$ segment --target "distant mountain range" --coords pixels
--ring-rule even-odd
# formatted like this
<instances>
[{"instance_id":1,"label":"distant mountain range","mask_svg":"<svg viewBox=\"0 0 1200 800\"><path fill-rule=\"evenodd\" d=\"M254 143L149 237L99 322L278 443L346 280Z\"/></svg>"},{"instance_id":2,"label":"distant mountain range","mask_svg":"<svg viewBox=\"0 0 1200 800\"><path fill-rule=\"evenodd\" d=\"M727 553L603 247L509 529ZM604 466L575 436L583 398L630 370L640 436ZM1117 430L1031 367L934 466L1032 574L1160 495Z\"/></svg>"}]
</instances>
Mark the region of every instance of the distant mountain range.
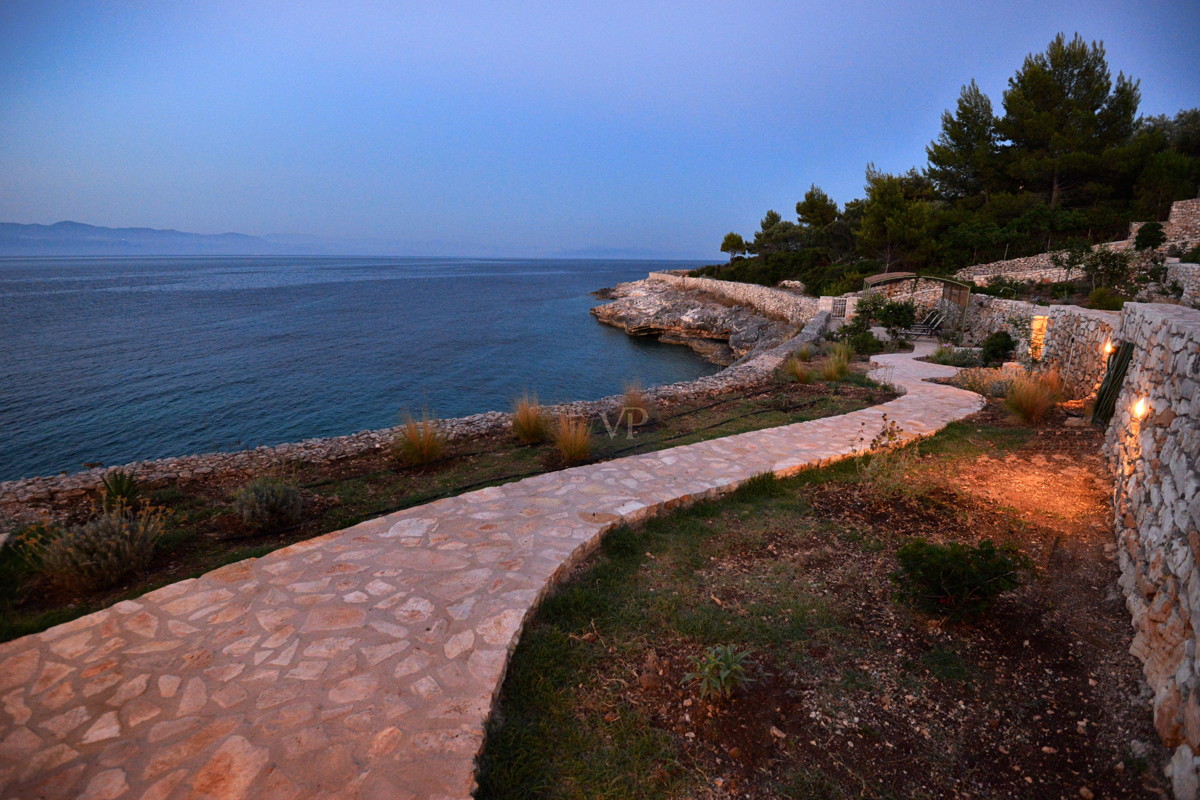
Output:
<instances>
[{"instance_id":1,"label":"distant mountain range","mask_svg":"<svg viewBox=\"0 0 1200 800\"><path fill-rule=\"evenodd\" d=\"M205 234L147 228L108 228L70 221L63 221L49 225L0 222L0 256L139 256L232 255L331 255L483 257L487 258L526 257L621 259L682 259L688 255L636 248L622 249L599 247L553 252L515 252L480 243L345 238L278 234L254 236L239 233Z\"/></svg>"}]
</instances>

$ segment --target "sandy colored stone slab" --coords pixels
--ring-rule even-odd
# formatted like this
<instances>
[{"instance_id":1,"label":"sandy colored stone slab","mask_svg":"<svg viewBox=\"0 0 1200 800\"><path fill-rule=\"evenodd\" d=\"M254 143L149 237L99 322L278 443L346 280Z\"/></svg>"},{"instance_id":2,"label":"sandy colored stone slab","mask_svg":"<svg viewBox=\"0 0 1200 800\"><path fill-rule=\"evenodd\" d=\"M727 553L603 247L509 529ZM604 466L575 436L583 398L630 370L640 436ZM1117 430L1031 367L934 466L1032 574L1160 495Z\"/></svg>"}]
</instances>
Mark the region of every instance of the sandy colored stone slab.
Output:
<instances>
[{"instance_id":1,"label":"sandy colored stone slab","mask_svg":"<svg viewBox=\"0 0 1200 800\"><path fill-rule=\"evenodd\" d=\"M605 531L684 503L722 494L766 470L784 475L851 455L879 430L885 413L911 436L928 435L982 407L981 397L923 379L953 375L954 370L897 354L876 357L876 374L907 393L887 404L838 417L789 425L552 473L411 508L214 571L43 632L0 645L0 800L35 798L267 798L372 797L454 799L470 797L486 719L525 621L549 588L596 547Z\"/></svg>"}]
</instances>

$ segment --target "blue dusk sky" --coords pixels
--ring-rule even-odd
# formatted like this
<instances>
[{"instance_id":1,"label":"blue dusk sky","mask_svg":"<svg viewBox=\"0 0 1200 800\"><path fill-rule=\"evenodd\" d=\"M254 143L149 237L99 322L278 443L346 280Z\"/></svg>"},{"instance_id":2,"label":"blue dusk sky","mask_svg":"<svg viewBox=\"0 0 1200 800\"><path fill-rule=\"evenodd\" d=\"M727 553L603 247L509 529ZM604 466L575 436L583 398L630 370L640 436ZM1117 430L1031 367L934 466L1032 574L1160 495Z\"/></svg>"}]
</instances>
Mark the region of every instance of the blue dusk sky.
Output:
<instances>
[{"instance_id":1,"label":"blue dusk sky","mask_svg":"<svg viewBox=\"0 0 1200 800\"><path fill-rule=\"evenodd\" d=\"M413 253L547 255L599 247L666 256L717 258L720 239L729 229L751 235L768 207L793 217L795 201L815 182L841 203L861 195L867 162L891 172L924 165L924 150L963 85L974 77L999 108L1001 92L1027 53L1041 51L1059 31L1105 42L1111 67L1141 80L1143 115L1200 106L1200 4L1193 2L761 2L309 2L294 0L174 2L7 0L0 4L0 220L32 224L69 219L99 225L394 240Z\"/></svg>"}]
</instances>

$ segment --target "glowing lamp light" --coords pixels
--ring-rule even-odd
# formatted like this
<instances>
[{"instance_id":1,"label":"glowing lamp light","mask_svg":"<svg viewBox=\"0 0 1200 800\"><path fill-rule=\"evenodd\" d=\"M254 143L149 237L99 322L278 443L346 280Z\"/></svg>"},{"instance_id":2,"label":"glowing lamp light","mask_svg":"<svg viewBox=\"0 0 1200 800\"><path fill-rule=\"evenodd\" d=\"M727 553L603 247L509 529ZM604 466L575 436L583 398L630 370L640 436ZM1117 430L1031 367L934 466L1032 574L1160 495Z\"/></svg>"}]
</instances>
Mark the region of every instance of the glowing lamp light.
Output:
<instances>
[{"instance_id":1,"label":"glowing lamp light","mask_svg":"<svg viewBox=\"0 0 1200 800\"><path fill-rule=\"evenodd\" d=\"M1132 409L1133 417L1136 419L1140 419L1145 416L1147 409L1147 402L1145 398L1139 398L1134 404Z\"/></svg>"},{"instance_id":2,"label":"glowing lamp light","mask_svg":"<svg viewBox=\"0 0 1200 800\"><path fill-rule=\"evenodd\" d=\"M1109 355L1115 350L1114 346L1110 340L1106 340L1101 349L1104 355Z\"/></svg>"}]
</instances>

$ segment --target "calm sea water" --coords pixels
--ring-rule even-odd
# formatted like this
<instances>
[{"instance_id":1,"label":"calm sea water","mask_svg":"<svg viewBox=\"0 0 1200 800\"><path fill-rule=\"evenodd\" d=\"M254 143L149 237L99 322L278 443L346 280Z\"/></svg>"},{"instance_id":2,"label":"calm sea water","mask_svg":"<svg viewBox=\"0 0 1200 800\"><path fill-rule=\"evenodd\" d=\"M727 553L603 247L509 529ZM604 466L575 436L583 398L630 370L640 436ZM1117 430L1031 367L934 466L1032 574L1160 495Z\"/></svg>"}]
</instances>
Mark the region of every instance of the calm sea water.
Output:
<instances>
[{"instance_id":1,"label":"calm sea water","mask_svg":"<svg viewBox=\"0 0 1200 800\"><path fill-rule=\"evenodd\" d=\"M693 378L716 371L686 348L633 337L597 322L587 310L599 302L588 292L681 262L371 258L155 258L0 259L0 480L82 469L83 462L121 464L136 460L284 442L391 426L403 411L427 408L443 418L508 407L522 391L535 391L544 403L617 394L631 378L652 385Z\"/></svg>"}]
</instances>

